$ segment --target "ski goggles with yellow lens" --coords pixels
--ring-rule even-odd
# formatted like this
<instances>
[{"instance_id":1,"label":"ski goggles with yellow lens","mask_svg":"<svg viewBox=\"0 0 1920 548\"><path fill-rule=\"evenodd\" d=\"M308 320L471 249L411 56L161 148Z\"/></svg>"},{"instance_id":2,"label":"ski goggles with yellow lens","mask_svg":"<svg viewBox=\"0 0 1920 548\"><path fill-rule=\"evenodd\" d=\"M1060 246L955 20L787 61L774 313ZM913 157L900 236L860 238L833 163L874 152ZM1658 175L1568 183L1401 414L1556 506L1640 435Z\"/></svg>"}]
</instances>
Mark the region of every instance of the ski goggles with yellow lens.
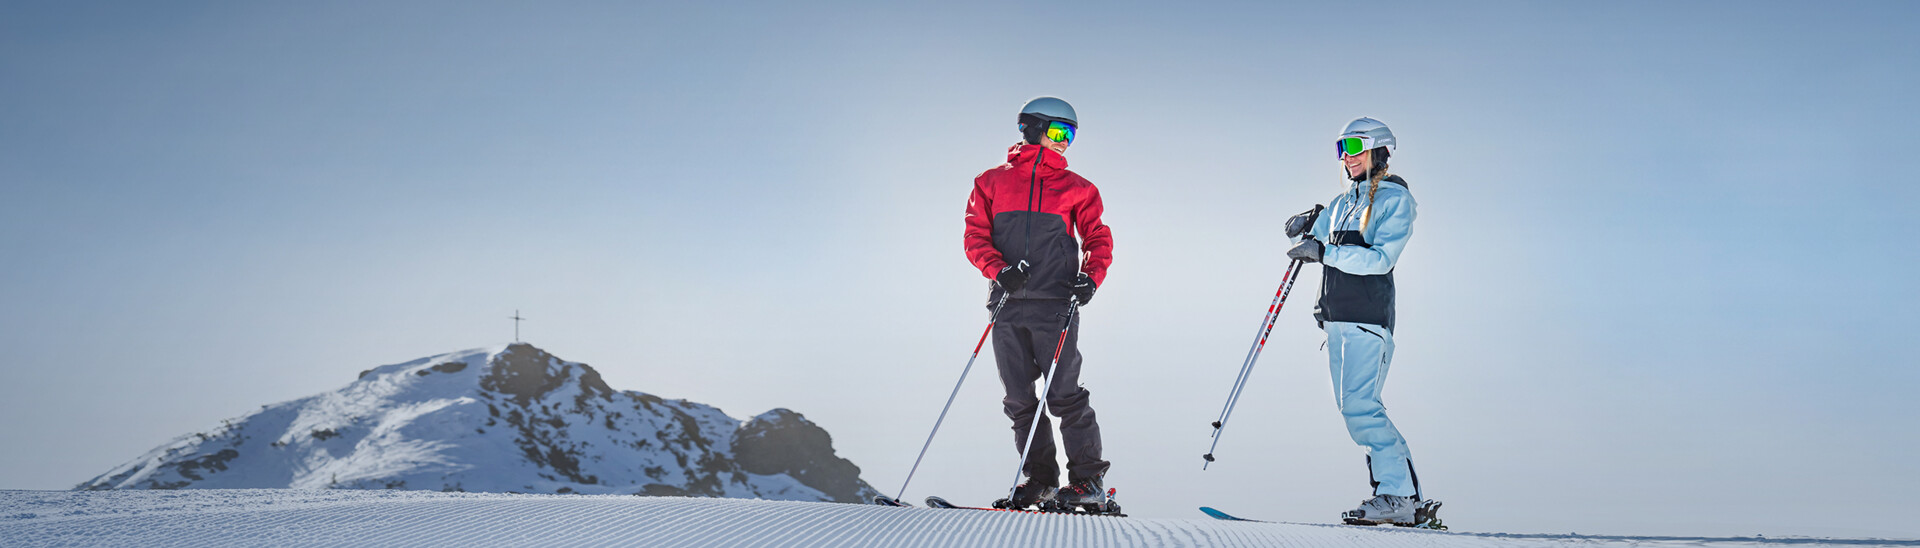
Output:
<instances>
[{"instance_id":1,"label":"ski goggles with yellow lens","mask_svg":"<svg viewBox=\"0 0 1920 548\"><path fill-rule=\"evenodd\" d=\"M1341 138L1336 141L1337 154L1339 158L1344 158L1350 156L1355 156L1374 148L1373 139L1365 136L1350 136Z\"/></svg>"},{"instance_id":2,"label":"ski goggles with yellow lens","mask_svg":"<svg viewBox=\"0 0 1920 548\"><path fill-rule=\"evenodd\" d=\"M1046 137L1050 140L1056 142L1071 144L1075 136L1076 128L1071 124L1058 121L1054 121L1049 123L1046 133Z\"/></svg>"}]
</instances>

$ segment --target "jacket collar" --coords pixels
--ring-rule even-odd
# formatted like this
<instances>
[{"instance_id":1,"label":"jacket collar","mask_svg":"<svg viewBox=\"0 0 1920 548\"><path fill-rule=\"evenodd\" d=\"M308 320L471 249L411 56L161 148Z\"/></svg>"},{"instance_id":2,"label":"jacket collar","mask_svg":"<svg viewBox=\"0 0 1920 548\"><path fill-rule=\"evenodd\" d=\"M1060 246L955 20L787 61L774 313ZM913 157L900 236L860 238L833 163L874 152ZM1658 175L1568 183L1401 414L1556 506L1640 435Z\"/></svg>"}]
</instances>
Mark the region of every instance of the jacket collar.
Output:
<instances>
[{"instance_id":1,"label":"jacket collar","mask_svg":"<svg viewBox=\"0 0 1920 548\"><path fill-rule=\"evenodd\" d=\"M1037 155L1039 159L1039 170L1044 174L1066 169L1068 164L1065 157L1041 145L1026 144L1022 143L1015 145L1009 149L1007 158L1009 163L1017 166L1034 164Z\"/></svg>"},{"instance_id":2,"label":"jacket collar","mask_svg":"<svg viewBox=\"0 0 1920 548\"><path fill-rule=\"evenodd\" d=\"M1408 188L1407 182L1398 175L1390 174L1382 179L1382 183L1393 183L1399 185L1404 188ZM1371 184L1364 182L1357 182L1349 181L1349 192L1362 188L1367 188Z\"/></svg>"}]
</instances>

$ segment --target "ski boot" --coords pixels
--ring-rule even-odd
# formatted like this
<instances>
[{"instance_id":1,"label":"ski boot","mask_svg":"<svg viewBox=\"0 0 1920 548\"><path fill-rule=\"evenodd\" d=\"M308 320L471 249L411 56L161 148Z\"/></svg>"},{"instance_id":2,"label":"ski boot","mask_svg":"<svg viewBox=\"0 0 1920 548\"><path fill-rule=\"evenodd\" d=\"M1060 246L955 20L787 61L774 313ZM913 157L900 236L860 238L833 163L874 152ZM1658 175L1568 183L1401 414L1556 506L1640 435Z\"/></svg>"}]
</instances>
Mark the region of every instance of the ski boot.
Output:
<instances>
[{"instance_id":1,"label":"ski boot","mask_svg":"<svg viewBox=\"0 0 1920 548\"><path fill-rule=\"evenodd\" d=\"M1040 484L1030 479L1016 487L1011 499L998 499L992 504L992 508L1003 509L1020 510L1038 506L1043 508L1054 499L1057 488L1055 486Z\"/></svg>"},{"instance_id":2,"label":"ski boot","mask_svg":"<svg viewBox=\"0 0 1920 548\"><path fill-rule=\"evenodd\" d=\"M1113 500L1116 490L1104 488L1102 478L1096 477L1088 480L1073 483L1058 491L1051 505L1050 511L1074 513L1083 513L1121 516L1121 507Z\"/></svg>"},{"instance_id":3,"label":"ski boot","mask_svg":"<svg viewBox=\"0 0 1920 548\"><path fill-rule=\"evenodd\" d=\"M1345 524L1370 526L1382 524L1389 524L1405 526L1412 526L1416 524L1417 512L1421 502L1412 497L1393 495L1377 495L1365 501L1356 509L1343 512L1341 516Z\"/></svg>"}]
</instances>

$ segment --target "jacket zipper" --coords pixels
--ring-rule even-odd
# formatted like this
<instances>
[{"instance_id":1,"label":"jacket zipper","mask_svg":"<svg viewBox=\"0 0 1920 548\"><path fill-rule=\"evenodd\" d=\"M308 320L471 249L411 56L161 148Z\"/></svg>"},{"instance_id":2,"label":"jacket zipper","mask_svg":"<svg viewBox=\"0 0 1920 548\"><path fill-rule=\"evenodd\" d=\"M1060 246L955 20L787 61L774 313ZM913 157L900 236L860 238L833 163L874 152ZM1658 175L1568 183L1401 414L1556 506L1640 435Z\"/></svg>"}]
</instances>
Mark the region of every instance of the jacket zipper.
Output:
<instances>
[{"instance_id":1,"label":"jacket zipper","mask_svg":"<svg viewBox=\"0 0 1920 548\"><path fill-rule=\"evenodd\" d=\"M1037 169L1043 157L1046 149L1042 148L1038 153L1030 171L1029 204L1029 212L1038 212L1038 200L1042 197L1036 188L1037 182ZM1031 259L1031 240L1033 216L1028 216L1027 221L1025 244L1022 260ZM1023 287L1021 292L1025 295L1027 288Z\"/></svg>"}]
</instances>

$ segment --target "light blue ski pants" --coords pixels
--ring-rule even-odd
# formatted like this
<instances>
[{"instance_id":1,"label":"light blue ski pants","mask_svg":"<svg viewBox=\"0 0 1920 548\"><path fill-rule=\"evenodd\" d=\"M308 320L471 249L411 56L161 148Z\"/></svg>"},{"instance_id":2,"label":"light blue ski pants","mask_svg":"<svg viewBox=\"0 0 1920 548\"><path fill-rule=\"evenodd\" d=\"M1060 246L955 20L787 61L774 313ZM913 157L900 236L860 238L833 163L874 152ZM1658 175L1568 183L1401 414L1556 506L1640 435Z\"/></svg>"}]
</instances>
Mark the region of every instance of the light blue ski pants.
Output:
<instances>
[{"instance_id":1,"label":"light blue ski pants","mask_svg":"<svg viewBox=\"0 0 1920 548\"><path fill-rule=\"evenodd\" d=\"M1382 399L1382 392L1394 349L1392 334L1384 326L1344 322L1326 322L1327 349L1336 401L1353 442L1367 448L1375 494L1414 496L1417 492L1410 463L1410 455L1405 440L1386 414Z\"/></svg>"}]
</instances>

